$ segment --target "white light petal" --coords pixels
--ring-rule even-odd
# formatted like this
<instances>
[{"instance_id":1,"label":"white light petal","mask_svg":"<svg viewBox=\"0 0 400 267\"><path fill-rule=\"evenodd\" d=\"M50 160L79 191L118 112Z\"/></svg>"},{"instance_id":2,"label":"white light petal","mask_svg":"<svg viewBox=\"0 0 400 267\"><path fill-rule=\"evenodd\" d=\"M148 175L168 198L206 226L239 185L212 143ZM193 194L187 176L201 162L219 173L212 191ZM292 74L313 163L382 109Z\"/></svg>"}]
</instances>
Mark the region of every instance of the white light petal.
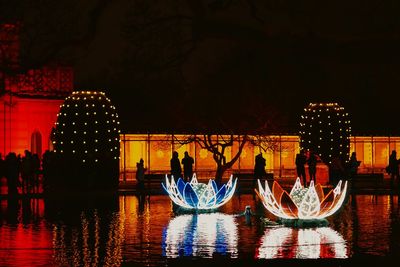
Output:
<instances>
[{"instance_id":1,"label":"white light petal","mask_svg":"<svg viewBox=\"0 0 400 267\"><path fill-rule=\"evenodd\" d=\"M341 180L333 191L334 196L333 200L335 204L326 211L320 214L320 206L322 199L319 199L318 195L315 189L314 182L310 181L310 185L307 189L302 186L299 178L297 178L289 196L292 198L293 202L298 208L298 212L297 215L289 215L283 211L283 207L278 202L270 189L267 181L265 181L265 188L258 179L258 182L259 195L265 208L274 215L281 218L290 219L322 219L335 213L342 205L346 196L347 190L347 180L345 183L343 189L341 188L342 182ZM293 200L296 196L298 197L294 200Z\"/></svg>"},{"instance_id":2,"label":"white light petal","mask_svg":"<svg viewBox=\"0 0 400 267\"><path fill-rule=\"evenodd\" d=\"M207 185L198 182L195 173L190 182L185 184L183 191L184 193L189 186L190 186L198 198L198 202L196 207L192 206L192 201L188 202L185 198L185 192L183 195L180 193L172 175L170 181L166 175L165 185L162 185L166 191L173 202L178 205L185 208L190 209L198 209L200 210L215 209L223 205L231 199L235 191L237 182L237 178L233 181L231 176L226 186L225 194L217 203L217 193L214 188L212 180L210 179Z\"/></svg>"}]
</instances>

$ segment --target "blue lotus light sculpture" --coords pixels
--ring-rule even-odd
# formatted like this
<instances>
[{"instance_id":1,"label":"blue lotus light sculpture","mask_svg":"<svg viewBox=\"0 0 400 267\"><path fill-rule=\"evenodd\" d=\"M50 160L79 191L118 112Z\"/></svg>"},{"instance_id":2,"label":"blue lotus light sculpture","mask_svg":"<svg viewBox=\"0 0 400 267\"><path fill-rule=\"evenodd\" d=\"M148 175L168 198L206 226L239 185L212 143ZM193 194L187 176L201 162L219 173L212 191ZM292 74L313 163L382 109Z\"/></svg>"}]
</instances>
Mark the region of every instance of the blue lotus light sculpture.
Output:
<instances>
[{"instance_id":1,"label":"blue lotus light sculpture","mask_svg":"<svg viewBox=\"0 0 400 267\"><path fill-rule=\"evenodd\" d=\"M176 183L172 175L170 180L166 174L166 182L161 184L165 190L169 195L169 196L174 203L184 208L194 210L208 210L215 209L223 205L229 201L235 192L237 182L237 178L233 179L232 175L227 183L218 188L216 182L212 179L209 180L208 184L198 182L195 173L190 182L186 182L179 178Z\"/></svg>"}]
</instances>

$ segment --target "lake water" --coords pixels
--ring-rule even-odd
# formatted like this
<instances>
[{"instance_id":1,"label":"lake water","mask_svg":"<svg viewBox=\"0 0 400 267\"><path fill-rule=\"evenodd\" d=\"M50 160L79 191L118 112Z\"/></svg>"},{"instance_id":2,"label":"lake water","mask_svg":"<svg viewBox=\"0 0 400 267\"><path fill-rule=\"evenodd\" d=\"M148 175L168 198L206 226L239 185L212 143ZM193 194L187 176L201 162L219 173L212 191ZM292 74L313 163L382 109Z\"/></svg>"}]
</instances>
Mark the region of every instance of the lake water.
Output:
<instances>
[{"instance_id":1,"label":"lake water","mask_svg":"<svg viewBox=\"0 0 400 267\"><path fill-rule=\"evenodd\" d=\"M169 196L159 195L141 198L131 195L110 197L57 199L38 199L0 200L0 266L117 266L126 264L152 266L163 264L174 258L182 259L193 258L221 258L238 259L249 258L253 260L284 258L285 259L352 258L358 255L387 256L400 255L400 216L397 196L387 196L357 195L348 201L340 212L328 219L326 224L319 227L299 228L286 227L275 223L276 219L266 211L256 196L252 195L234 196L231 201L214 213L198 214L175 214ZM250 218L240 215L248 204L254 213Z\"/></svg>"}]
</instances>

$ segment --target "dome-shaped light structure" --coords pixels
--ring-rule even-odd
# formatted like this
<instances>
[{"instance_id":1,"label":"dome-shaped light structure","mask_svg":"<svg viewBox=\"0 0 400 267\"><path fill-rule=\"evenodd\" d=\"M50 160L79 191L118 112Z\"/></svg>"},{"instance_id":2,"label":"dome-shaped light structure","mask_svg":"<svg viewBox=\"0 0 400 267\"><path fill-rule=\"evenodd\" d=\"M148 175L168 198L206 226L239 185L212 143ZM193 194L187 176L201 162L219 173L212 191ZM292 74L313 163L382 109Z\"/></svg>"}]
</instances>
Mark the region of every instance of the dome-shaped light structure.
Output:
<instances>
[{"instance_id":1,"label":"dome-shaped light structure","mask_svg":"<svg viewBox=\"0 0 400 267\"><path fill-rule=\"evenodd\" d=\"M63 164L68 175L71 175L71 168L75 170L73 174L80 176L78 183L83 187L88 186L91 188L101 187L108 188L111 184L115 187L118 182L118 171L120 147L118 115L115 108L111 103L110 99L106 97L105 92L87 91L76 91L66 98L59 111L55 129L53 133L53 143L54 151Z\"/></svg>"},{"instance_id":2,"label":"dome-shaped light structure","mask_svg":"<svg viewBox=\"0 0 400 267\"><path fill-rule=\"evenodd\" d=\"M206 210L215 209L223 205L229 201L234 194L237 182L237 177L234 181L232 175L228 182L219 188L214 180L210 179L208 184L198 182L195 173L190 182L184 182L180 177L176 184L173 175L169 181L167 174L166 177L166 181L165 186L162 182L163 187L170 197L173 202L181 207L188 209L201 210Z\"/></svg>"},{"instance_id":3,"label":"dome-shaped light structure","mask_svg":"<svg viewBox=\"0 0 400 267\"><path fill-rule=\"evenodd\" d=\"M346 160L349 158L351 129L349 115L345 112L343 107L339 106L338 103L311 103L304 109L304 113L301 115L300 126L300 143L301 149L312 150L316 152L326 164L330 164L333 157L337 156Z\"/></svg>"},{"instance_id":4,"label":"dome-shaped light structure","mask_svg":"<svg viewBox=\"0 0 400 267\"><path fill-rule=\"evenodd\" d=\"M276 216L285 219L301 219L305 220L314 219L322 219L335 213L342 205L346 196L347 186L347 180L342 188L342 181L340 181L335 188L331 190L325 195L320 184L314 185L313 181L310 182L310 186L308 188L304 188L301 183L299 178L297 178L295 183L289 194L274 180L271 191L266 180L265 185L265 190L259 179L258 182L259 191L255 190L267 210Z\"/></svg>"}]
</instances>

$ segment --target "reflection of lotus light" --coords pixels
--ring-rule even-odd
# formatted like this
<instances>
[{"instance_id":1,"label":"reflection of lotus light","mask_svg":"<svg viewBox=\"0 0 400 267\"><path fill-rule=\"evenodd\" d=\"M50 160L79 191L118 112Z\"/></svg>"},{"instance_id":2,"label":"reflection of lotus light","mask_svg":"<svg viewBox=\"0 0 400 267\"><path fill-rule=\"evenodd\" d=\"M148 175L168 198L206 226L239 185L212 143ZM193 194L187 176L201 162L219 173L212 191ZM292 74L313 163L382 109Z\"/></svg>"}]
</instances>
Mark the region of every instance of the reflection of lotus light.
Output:
<instances>
[{"instance_id":1,"label":"reflection of lotus light","mask_svg":"<svg viewBox=\"0 0 400 267\"><path fill-rule=\"evenodd\" d=\"M198 182L195 173L190 182L184 182L180 177L176 183L172 175L170 182L166 174L166 185L162 184L163 187L167 192L174 203L182 207L189 209L205 210L218 208L228 202L233 195L236 187L237 177L233 182L231 176L227 184L222 185L218 190L215 180L210 179L208 184Z\"/></svg>"},{"instance_id":2,"label":"reflection of lotus light","mask_svg":"<svg viewBox=\"0 0 400 267\"><path fill-rule=\"evenodd\" d=\"M297 229L282 227L281 228L267 229L261 241L260 247L258 248L257 255L258 258L266 258L268 259L275 258L347 258L347 252L346 243L342 236L337 232L329 227L325 227L313 229Z\"/></svg>"},{"instance_id":3,"label":"reflection of lotus light","mask_svg":"<svg viewBox=\"0 0 400 267\"><path fill-rule=\"evenodd\" d=\"M289 195L275 180L271 191L266 180L265 185L265 191L259 180L258 182L259 192L256 189L256 192L261 199L266 209L276 216L286 219L322 219L333 214L341 207L346 195L347 185L347 181L346 181L342 190L342 181L340 181L334 190L330 190L328 194L325 195L320 184L314 186L314 182L312 180L308 188L303 188L298 177Z\"/></svg>"},{"instance_id":4,"label":"reflection of lotus light","mask_svg":"<svg viewBox=\"0 0 400 267\"><path fill-rule=\"evenodd\" d=\"M237 248L238 240L236 223L233 216L220 213L206 213L208 214L182 215L172 219L163 233L163 240L162 244L163 248L163 256L171 257L186 256L193 256L212 257L214 252L223 255L229 253L231 257L237 257Z\"/></svg>"}]
</instances>

